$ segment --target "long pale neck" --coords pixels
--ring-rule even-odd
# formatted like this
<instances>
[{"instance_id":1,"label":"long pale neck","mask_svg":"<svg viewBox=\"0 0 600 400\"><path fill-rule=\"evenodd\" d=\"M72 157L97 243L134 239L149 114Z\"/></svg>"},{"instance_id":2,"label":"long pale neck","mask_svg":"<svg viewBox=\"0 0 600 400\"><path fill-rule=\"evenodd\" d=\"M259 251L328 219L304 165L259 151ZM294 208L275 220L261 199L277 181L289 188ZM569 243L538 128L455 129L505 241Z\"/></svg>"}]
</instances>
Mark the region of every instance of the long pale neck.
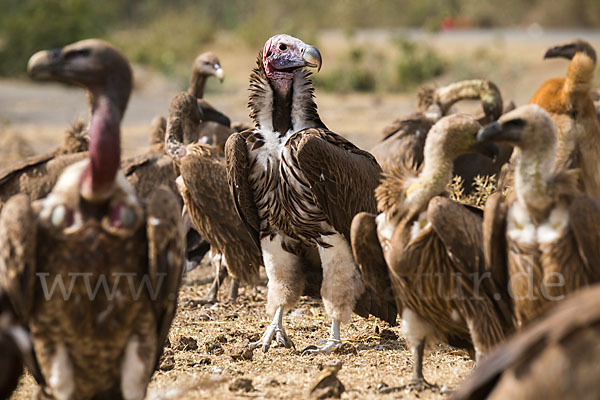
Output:
<instances>
[{"instance_id":1,"label":"long pale neck","mask_svg":"<svg viewBox=\"0 0 600 400\"><path fill-rule=\"evenodd\" d=\"M536 212L542 212L551 204L552 200L549 194L548 181L553 169L553 156L554 146L548 146L548 149L528 152L521 151L520 159L515 172L515 189L518 200L530 210Z\"/></svg>"},{"instance_id":2,"label":"long pale neck","mask_svg":"<svg viewBox=\"0 0 600 400\"><path fill-rule=\"evenodd\" d=\"M188 89L188 93L199 99L203 98L207 76L203 74L196 73L192 75L192 77L190 81L190 85Z\"/></svg>"},{"instance_id":3,"label":"long pale neck","mask_svg":"<svg viewBox=\"0 0 600 400\"><path fill-rule=\"evenodd\" d=\"M120 160L120 124L122 116L122 111L108 96L100 94L94 98L92 116L90 127L90 135L89 152L90 162L82 176L82 193L88 200L100 200L109 195L114 183L116 174L119 168Z\"/></svg>"},{"instance_id":4,"label":"long pale neck","mask_svg":"<svg viewBox=\"0 0 600 400\"><path fill-rule=\"evenodd\" d=\"M436 154L426 154L423 169L416 180L407 188L406 193L407 198L406 201L411 210L416 212L426 207L432 197L441 194L445 192L448 184L452 178L453 165L453 161L440 152Z\"/></svg>"}]
</instances>

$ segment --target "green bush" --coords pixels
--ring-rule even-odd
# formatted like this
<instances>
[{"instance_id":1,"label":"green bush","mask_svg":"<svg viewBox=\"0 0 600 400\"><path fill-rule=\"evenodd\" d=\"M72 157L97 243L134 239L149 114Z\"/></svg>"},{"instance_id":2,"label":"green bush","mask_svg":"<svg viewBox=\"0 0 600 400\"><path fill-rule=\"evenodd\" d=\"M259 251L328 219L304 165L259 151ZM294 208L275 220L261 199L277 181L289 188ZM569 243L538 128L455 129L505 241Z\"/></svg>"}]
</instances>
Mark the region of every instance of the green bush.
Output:
<instances>
[{"instance_id":1,"label":"green bush","mask_svg":"<svg viewBox=\"0 0 600 400\"><path fill-rule=\"evenodd\" d=\"M445 72L446 68L446 62L432 49L407 40L399 40L399 55L396 64L396 70L397 88L401 91L406 91L420 85L426 81L439 76Z\"/></svg>"},{"instance_id":2,"label":"green bush","mask_svg":"<svg viewBox=\"0 0 600 400\"><path fill-rule=\"evenodd\" d=\"M102 35L119 3L115 0L101 1L91 0L3 0L7 3L3 14L0 18L0 34L3 44L0 50L0 75L12 75L25 73L28 58L36 51L43 49L60 47L77 40Z\"/></svg>"},{"instance_id":3,"label":"green bush","mask_svg":"<svg viewBox=\"0 0 600 400\"><path fill-rule=\"evenodd\" d=\"M316 86L321 88L326 91L346 93L351 92L371 92L376 90L378 85L378 73L377 62L372 62L378 58L375 54L369 54L366 58L367 51L361 47L351 47L344 56L342 61L328 73L322 73L314 75L314 81Z\"/></svg>"}]
</instances>

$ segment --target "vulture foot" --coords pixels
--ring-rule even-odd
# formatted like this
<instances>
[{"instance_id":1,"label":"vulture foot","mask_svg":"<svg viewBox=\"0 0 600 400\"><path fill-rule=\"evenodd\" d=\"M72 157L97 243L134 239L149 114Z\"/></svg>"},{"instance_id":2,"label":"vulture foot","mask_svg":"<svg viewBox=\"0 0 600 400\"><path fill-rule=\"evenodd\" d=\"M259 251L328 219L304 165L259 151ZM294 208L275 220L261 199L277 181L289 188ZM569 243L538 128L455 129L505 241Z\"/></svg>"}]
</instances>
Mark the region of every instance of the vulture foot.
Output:
<instances>
[{"instance_id":1,"label":"vulture foot","mask_svg":"<svg viewBox=\"0 0 600 400\"><path fill-rule=\"evenodd\" d=\"M421 392L425 390L432 390L439 389L438 385L428 383L423 377L419 378L414 378L408 383L406 387L411 391L416 392Z\"/></svg>"},{"instance_id":2,"label":"vulture foot","mask_svg":"<svg viewBox=\"0 0 600 400\"><path fill-rule=\"evenodd\" d=\"M322 346L310 345L302 350L302 355L321 354L329 354L336 348L341 345L341 341L336 339L330 338L324 343L326 344Z\"/></svg>"},{"instance_id":3,"label":"vulture foot","mask_svg":"<svg viewBox=\"0 0 600 400\"><path fill-rule=\"evenodd\" d=\"M326 340L324 345L320 346L312 345L308 346L302 350L302 355L315 354L329 354L336 348L341 345L340 330L340 322L333 318L332 323L330 337Z\"/></svg>"},{"instance_id":4,"label":"vulture foot","mask_svg":"<svg viewBox=\"0 0 600 400\"><path fill-rule=\"evenodd\" d=\"M274 338L276 343L287 348L295 348L295 346L291 339L287 335L282 324L283 307L282 306L277 309L272 323L267 328L261 339L248 345L249 348L254 349L258 347L262 347L262 350L265 354L269 349Z\"/></svg>"}]
</instances>

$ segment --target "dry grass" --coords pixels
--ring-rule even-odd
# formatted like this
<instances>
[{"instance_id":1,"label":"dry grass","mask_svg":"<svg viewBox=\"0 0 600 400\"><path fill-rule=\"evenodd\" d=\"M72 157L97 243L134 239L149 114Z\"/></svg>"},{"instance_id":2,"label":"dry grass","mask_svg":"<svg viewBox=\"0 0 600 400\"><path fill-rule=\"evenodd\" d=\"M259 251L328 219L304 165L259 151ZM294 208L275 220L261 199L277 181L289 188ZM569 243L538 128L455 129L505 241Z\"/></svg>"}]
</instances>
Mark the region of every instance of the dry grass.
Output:
<instances>
[{"instance_id":1,"label":"dry grass","mask_svg":"<svg viewBox=\"0 0 600 400\"><path fill-rule=\"evenodd\" d=\"M199 306L196 301L207 293L211 270L205 265L185 277L180 296L179 310L169 336L170 345L166 350L159 370L154 375L148 391L148 399L183 399L244 398L295 399L307 397L311 386L318 379L320 366L331 360L339 360L344 364L338 375L346 390L342 397L348 399L380 399L410 398L417 394L407 392L403 389L386 394L380 393L380 388L400 387L409 382L412 371L412 360L399 327L390 328L387 324L373 318L365 319L355 316L352 322L342 327L343 351L337 354L302 356L299 350L327 337L330 323L319 300L303 297L297 308L284 317L285 328L296 345L296 350L274 347L264 354L258 349L254 351L252 360L234 360L248 342L257 339L270 322L264 312L265 288L264 283L255 288L242 288L239 299L235 304L220 304L212 306ZM420 399L434 399L447 398L449 391L465 378L474 365L465 352L442 345L431 347L425 359L424 374L429 381L438 385L439 389L417 393ZM12 399L29 399L35 388L33 378L27 374ZM231 391L228 386L238 378L250 378L254 391Z\"/></svg>"},{"instance_id":2,"label":"dry grass","mask_svg":"<svg viewBox=\"0 0 600 400\"><path fill-rule=\"evenodd\" d=\"M455 175L448 187L450 194L450 198L455 201L482 209L483 209L488 198L491 195L497 190L496 179L496 175L486 176L481 176L477 175L474 179L474 189L467 195L464 194L464 181L460 175Z\"/></svg>"}]
</instances>

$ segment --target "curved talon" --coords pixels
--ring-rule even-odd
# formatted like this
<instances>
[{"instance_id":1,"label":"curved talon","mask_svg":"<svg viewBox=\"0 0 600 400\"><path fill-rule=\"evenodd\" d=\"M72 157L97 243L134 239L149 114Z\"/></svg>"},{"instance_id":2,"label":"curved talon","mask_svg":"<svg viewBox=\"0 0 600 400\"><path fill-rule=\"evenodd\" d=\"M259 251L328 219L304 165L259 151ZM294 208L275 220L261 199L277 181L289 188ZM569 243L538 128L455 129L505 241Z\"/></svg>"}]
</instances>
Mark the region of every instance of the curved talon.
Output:
<instances>
[{"instance_id":1,"label":"curved talon","mask_svg":"<svg viewBox=\"0 0 600 400\"><path fill-rule=\"evenodd\" d=\"M294 347L295 349L295 346L291 339L288 337L284 329L276 324L270 324L265 331L262 337L258 341L249 343L248 347L252 349L262 346L263 353L266 353L270 348L274 338L275 338L276 344L279 344L287 348Z\"/></svg>"},{"instance_id":2,"label":"curved talon","mask_svg":"<svg viewBox=\"0 0 600 400\"><path fill-rule=\"evenodd\" d=\"M329 354L336 348L341 345L341 341L334 339L328 339L325 345L321 346L311 345L308 346L302 350L302 355L315 354Z\"/></svg>"},{"instance_id":3,"label":"curved talon","mask_svg":"<svg viewBox=\"0 0 600 400\"><path fill-rule=\"evenodd\" d=\"M439 388L438 385L429 383L423 378L415 378L417 379L413 379L407 384L407 388L411 390L412 391L421 392L426 389L435 389Z\"/></svg>"}]
</instances>

